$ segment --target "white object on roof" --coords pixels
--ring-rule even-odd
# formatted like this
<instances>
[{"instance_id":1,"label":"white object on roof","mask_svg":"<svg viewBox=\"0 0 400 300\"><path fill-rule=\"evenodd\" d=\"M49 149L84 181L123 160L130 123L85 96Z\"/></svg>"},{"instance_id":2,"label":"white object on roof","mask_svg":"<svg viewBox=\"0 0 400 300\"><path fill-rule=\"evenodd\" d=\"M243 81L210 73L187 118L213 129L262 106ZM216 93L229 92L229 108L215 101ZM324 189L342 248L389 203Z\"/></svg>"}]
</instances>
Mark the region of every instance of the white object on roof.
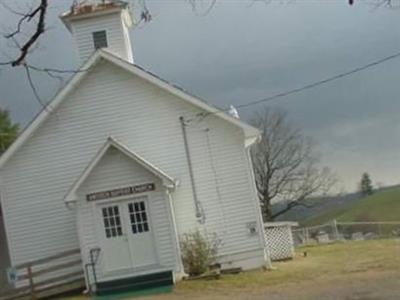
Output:
<instances>
[{"instance_id":1,"label":"white object on roof","mask_svg":"<svg viewBox=\"0 0 400 300\"><path fill-rule=\"evenodd\" d=\"M236 108L232 105L231 104L228 112L229 114L230 115L235 118L238 119L240 119L239 114Z\"/></svg>"}]
</instances>

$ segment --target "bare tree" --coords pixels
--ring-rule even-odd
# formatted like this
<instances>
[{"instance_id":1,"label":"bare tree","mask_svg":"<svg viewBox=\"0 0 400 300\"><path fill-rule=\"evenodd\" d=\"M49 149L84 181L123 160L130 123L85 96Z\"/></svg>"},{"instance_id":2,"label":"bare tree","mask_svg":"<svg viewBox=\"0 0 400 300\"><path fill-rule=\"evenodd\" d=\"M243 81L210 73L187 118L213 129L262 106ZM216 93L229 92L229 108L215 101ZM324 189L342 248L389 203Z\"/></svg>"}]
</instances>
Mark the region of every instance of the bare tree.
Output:
<instances>
[{"instance_id":1,"label":"bare tree","mask_svg":"<svg viewBox=\"0 0 400 300\"><path fill-rule=\"evenodd\" d=\"M31 4L24 11L16 9L2 1L0 3L2 8L7 10L14 15L16 20L12 30L11 30L2 34L4 39L11 41L18 50L13 58L6 61L0 61L0 66L21 67L25 68L26 77L36 99L43 108L47 107L39 95L30 71L43 72L53 79L59 80L60 84L63 80L62 75L79 72L79 70L61 70L53 68L42 67L38 67L28 63L28 57L31 52L34 51L41 37L47 31L46 24L47 14L50 4L48 0L44 0L32 1L26 1Z\"/></svg>"},{"instance_id":2,"label":"bare tree","mask_svg":"<svg viewBox=\"0 0 400 300\"><path fill-rule=\"evenodd\" d=\"M4 35L4 38L12 40L18 48L20 53L18 55L15 59L7 62L2 62L1 65L6 65L8 64L14 67L17 66L23 65L28 54L30 50L35 44L39 38L45 31L45 23L46 15L48 7L48 0L41 0L37 6L33 8L26 12L19 12L13 9L2 3L3 7L8 9L12 12L17 16L17 20L15 28L13 31ZM23 26L27 23L34 21L36 21L36 27L33 33L27 37L23 44L21 45L17 38L18 35L22 35L23 31Z\"/></svg>"},{"instance_id":3,"label":"bare tree","mask_svg":"<svg viewBox=\"0 0 400 300\"><path fill-rule=\"evenodd\" d=\"M307 207L311 205L308 201L310 197L319 194L326 193L335 183L335 178L328 168L320 168L316 156L311 140L303 136L300 131L289 124L286 113L281 111L266 108L263 112L257 112L251 123L262 131L262 140L252 148L252 157L258 193L261 204L264 221L270 221L292 209L297 206L303 206ZM272 212L272 204L276 201L284 201L285 205L280 211Z\"/></svg>"}]
</instances>

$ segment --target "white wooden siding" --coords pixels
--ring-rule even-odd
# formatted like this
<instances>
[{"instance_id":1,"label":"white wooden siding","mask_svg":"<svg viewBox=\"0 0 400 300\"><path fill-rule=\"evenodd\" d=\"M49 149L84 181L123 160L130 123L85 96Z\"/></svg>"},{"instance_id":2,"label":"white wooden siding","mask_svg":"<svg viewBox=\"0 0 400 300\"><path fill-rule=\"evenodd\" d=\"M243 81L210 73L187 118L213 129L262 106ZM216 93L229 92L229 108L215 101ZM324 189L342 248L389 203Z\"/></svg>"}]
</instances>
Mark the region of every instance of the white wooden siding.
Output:
<instances>
[{"instance_id":1,"label":"white wooden siding","mask_svg":"<svg viewBox=\"0 0 400 300\"><path fill-rule=\"evenodd\" d=\"M100 17L80 20L76 20L72 22L72 30L77 46L81 62L83 62L95 51L92 34L94 32L104 30L106 30L108 49L112 52L118 55L125 60L131 61L132 57L131 47L129 37L125 33L126 29L123 24L120 12L105 15Z\"/></svg>"},{"instance_id":2,"label":"white wooden siding","mask_svg":"<svg viewBox=\"0 0 400 300\"><path fill-rule=\"evenodd\" d=\"M178 265L175 248L175 234L172 223L170 223L170 214L168 200L165 193L165 188L161 185L161 181L157 177L117 150L110 148L106 153L80 188L78 192L79 202L78 216L80 225L80 237L82 253L85 261L89 263L89 257L90 249L101 246L97 228L99 221L96 217L99 202L106 203L113 200L87 202L85 198L87 194L106 190L152 182L156 183L156 190L152 192L141 194L136 196L148 195L149 215L152 225L152 232L155 238L160 268L163 269L176 270ZM102 273L101 265L104 258L101 252L100 254L97 271L99 281L108 275Z\"/></svg>"},{"instance_id":3,"label":"white wooden siding","mask_svg":"<svg viewBox=\"0 0 400 300\"><path fill-rule=\"evenodd\" d=\"M207 231L215 232L222 241L221 254L247 250L251 247L256 248L263 243L258 234L251 236L246 225L251 222L259 222L257 218L257 208L254 204L256 200L252 188L252 182L248 171L249 165L243 145L243 136L241 131L213 117L205 124L189 126L188 131L188 138L189 148L193 157L193 170L199 198L205 211Z\"/></svg>"},{"instance_id":4,"label":"white wooden siding","mask_svg":"<svg viewBox=\"0 0 400 300\"><path fill-rule=\"evenodd\" d=\"M7 163L2 170L2 191L11 251L11 259L14 264L58 251L78 246L74 212L67 209L62 200L68 190L111 134L141 156L180 181L180 185L172 195L178 232L182 234L199 226L195 218L194 206L179 117L191 119L200 111L193 106L109 63L101 61L81 84L41 126ZM192 154L196 185L207 216L206 226L224 240L221 254L264 248L262 232L257 236L248 236L246 223L259 220L259 213L248 161L244 147L244 136L240 129L212 115L201 122L194 121L188 127L189 148ZM204 128L209 128L210 151L206 143ZM216 179L219 184L221 198L219 200L216 188ZM213 158L215 173L210 167L210 153Z\"/></svg>"}]
</instances>

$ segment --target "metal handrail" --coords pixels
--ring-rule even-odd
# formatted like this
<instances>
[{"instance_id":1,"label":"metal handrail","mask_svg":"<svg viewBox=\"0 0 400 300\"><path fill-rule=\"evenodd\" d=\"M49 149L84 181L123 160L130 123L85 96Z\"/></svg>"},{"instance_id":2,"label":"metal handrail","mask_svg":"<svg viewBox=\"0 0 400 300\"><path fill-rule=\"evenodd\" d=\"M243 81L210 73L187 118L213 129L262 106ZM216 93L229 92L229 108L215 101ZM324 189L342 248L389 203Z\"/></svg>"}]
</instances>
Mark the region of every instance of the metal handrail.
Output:
<instances>
[{"instance_id":1,"label":"metal handrail","mask_svg":"<svg viewBox=\"0 0 400 300\"><path fill-rule=\"evenodd\" d=\"M85 264L86 275L87 274L89 274L88 268L91 267L94 283L96 286L97 284L97 278L95 266L97 263L101 249L102 248L97 247L89 250L90 259L90 263ZM91 283L89 281L89 276L87 277L88 281L88 286L90 294L92 291Z\"/></svg>"}]
</instances>

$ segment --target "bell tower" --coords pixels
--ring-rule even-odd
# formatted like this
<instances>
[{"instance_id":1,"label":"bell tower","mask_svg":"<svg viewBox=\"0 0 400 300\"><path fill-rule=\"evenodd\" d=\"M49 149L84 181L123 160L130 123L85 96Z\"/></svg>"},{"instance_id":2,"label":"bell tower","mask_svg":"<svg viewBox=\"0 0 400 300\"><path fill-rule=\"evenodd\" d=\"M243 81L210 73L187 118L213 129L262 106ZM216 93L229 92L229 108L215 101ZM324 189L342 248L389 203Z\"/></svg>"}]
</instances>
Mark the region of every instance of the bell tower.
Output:
<instances>
[{"instance_id":1,"label":"bell tower","mask_svg":"<svg viewBox=\"0 0 400 300\"><path fill-rule=\"evenodd\" d=\"M133 63L133 57L129 33L129 29L133 23L128 3L121 1L104 0L100 2L98 1L87 2L80 4L76 2L72 5L70 11L63 13L60 17L63 22L74 37L80 58L81 63L87 60L90 55L97 49L101 48L105 48L112 53L129 62Z\"/></svg>"}]
</instances>

